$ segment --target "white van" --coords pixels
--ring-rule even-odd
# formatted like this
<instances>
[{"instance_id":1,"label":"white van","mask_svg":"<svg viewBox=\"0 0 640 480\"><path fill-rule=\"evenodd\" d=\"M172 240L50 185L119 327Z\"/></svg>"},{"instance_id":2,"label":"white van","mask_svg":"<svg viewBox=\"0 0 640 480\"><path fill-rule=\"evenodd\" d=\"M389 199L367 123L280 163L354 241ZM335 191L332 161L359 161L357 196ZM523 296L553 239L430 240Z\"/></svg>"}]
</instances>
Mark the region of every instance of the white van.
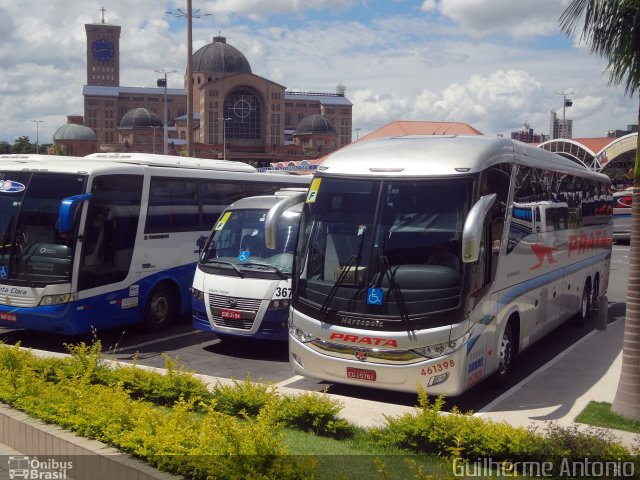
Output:
<instances>
[{"instance_id":1,"label":"white van","mask_svg":"<svg viewBox=\"0 0 640 480\"><path fill-rule=\"evenodd\" d=\"M302 203L306 197L307 188L287 188L277 191L274 195L251 197L237 201L224 210L202 248L194 277L192 292L192 324L194 329L213 332L222 337L226 335L243 336L274 340L287 340L287 326L291 292L291 277Z\"/></svg>"}]
</instances>

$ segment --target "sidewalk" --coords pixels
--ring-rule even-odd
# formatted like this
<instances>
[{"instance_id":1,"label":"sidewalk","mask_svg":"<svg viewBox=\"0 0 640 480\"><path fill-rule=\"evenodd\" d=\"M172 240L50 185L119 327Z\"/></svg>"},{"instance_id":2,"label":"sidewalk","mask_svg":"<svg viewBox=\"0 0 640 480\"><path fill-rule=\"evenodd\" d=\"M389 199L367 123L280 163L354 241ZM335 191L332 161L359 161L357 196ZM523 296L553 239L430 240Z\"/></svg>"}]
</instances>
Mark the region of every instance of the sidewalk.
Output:
<instances>
[{"instance_id":1,"label":"sidewalk","mask_svg":"<svg viewBox=\"0 0 640 480\"><path fill-rule=\"evenodd\" d=\"M552 421L564 426L573 425L575 418L590 401L613 402L619 378L621 367L624 320L619 320L607 326L607 330L601 331L594 330L573 346L560 354L520 383L503 394L475 414L484 418L519 426L537 426L543 429L546 422ZM11 409L0 408L0 480L6 478L6 455L14 455L20 452L25 455L37 455L56 454L46 443L38 440L37 434L27 435L23 427L17 430L18 425L43 424ZM415 410L410 407L332 395L343 404L342 417L360 426L374 426L383 424L386 416L395 417ZM69 442L73 440L80 445L62 451L72 455L84 448L89 448L84 453L98 453L118 461L115 468L129 468L132 464L125 457L97 442L81 439L56 427L45 425L46 435L57 435ZM119 475L123 479L134 478L139 479L176 478L147 468L131 476ZM636 443L637 434L612 430L613 434L624 444L630 447ZM212 385L219 381L224 383L230 380L198 375L203 380ZM295 389L280 386L279 391L283 393L301 393ZM15 439L9 429L25 438ZM16 427L9 426L10 421L17 421ZM13 418L7 419L8 412L13 412ZM104 478L115 478L111 475Z\"/></svg>"},{"instance_id":2,"label":"sidewalk","mask_svg":"<svg viewBox=\"0 0 640 480\"><path fill-rule=\"evenodd\" d=\"M505 422L518 426L537 426L544 429L545 422L555 422L563 426L573 425L576 416L585 408L590 401L599 401L613 403L621 370L624 320L619 320L608 325L606 331L593 330L577 343L557 356L519 384L513 387L475 414L484 418ZM615 430L611 430L625 445L632 446L639 434Z\"/></svg>"}]
</instances>

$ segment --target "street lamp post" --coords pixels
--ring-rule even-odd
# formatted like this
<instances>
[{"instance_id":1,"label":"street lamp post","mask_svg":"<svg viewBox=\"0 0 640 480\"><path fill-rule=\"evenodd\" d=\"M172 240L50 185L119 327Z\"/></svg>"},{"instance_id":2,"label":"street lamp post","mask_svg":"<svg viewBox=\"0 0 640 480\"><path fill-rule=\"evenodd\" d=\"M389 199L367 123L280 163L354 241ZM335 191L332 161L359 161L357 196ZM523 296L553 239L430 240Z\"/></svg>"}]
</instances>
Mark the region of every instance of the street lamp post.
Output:
<instances>
[{"instance_id":1,"label":"street lamp post","mask_svg":"<svg viewBox=\"0 0 640 480\"><path fill-rule=\"evenodd\" d=\"M157 87L164 87L164 131L163 138L164 144L163 151L164 155L168 155L168 125L167 98L167 73L176 73L176 70L154 69L155 72L164 74L164 79L157 79Z\"/></svg>"},{"instance_id":2,"label":"street lamp post","mask_svg":"<svg viewBox=\"0 0 640 480\"><path fill-rule=\"evenodd\" d=\"M562 138L566 138L567 134L566 119L565 115L566 107L571 107L573 103L571 99L567 99L567 95L576 94L572 91L567 92L556 92L556 94L563 96L563 104L562 127L562 134L563 134Z\"/></svg>"},{"instance_id":3,"label":"street lamp post","mask_svg":"<svg viewBox=\"0 0 640 480\"><path fill-rule=\"evenodd\" d=\"M193 155L193 77L192 73L193 69L192 54L192 22L193 18L199 18L212 14L200 14L198 9L195 14L192 10L192 0L187 0L187 5L186 12L179 8L176 12L165 12L178 17L186 17L187 21L187 78L186 82L187 92L187 147L188 149L187 156Z\"/></svg>"},{"instance_id":4,"label":"street lamp post","mask_svg":"<svg viewBox=\"0 0 640 480\"><path fill-rule=\"evenodd\" d=\"M40 153L39 152L39 124L45 122L42 120L30 120L35 123L36 123L36 154Z\"/></svg>"},{"instance_id":5,"label":"street lamp post","mask_svg":"<svg viewBox=\"0 0 640 480\"><path fill-rule=\"evenodd\" d=\"M226 160L226 122L232 119L229 117L227 118L219 118L219 120L222 120L223 124L223 160Z\"/></svg>"}]
</instances>

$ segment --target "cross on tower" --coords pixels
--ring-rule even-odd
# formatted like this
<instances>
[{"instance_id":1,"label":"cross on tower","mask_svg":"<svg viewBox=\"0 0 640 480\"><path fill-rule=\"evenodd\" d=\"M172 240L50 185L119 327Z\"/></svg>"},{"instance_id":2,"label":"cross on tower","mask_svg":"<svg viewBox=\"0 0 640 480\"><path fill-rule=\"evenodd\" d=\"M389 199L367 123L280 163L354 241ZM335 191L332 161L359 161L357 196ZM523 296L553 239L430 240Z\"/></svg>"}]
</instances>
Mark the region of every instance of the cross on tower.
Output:
<instances>
[{"instance_id":1,"label":"cross on tower","mask_svg":"<svg viewBox=\"0 0 640 480\"><path fill-rule=\"evenodd\" d=\"M103 5L100 10L101 12L101 23L105 24L105 14L106 10Z\"/></svg>"}]
</instances>

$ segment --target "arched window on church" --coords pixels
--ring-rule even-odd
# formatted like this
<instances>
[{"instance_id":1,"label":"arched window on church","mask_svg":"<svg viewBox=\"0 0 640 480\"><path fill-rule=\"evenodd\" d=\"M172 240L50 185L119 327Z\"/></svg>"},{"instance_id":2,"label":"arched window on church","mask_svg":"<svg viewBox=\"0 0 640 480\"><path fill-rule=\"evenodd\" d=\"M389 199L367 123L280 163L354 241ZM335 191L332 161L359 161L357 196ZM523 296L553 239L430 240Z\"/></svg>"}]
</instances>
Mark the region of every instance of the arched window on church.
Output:
<instances>
[{"instance_id":1,"label":"arched window on church","mask_svg":"<svg viewBox=\"0 0 640 480\"><path fill-rule=\"evenodd\" d=\"M226 123L226 139L261 139L261 127L260 123L261 113L261 106L258 97L253 93L247 90L238 89L234 91L225 98L223 109L224 118L231 118Z\"/></svg>"}]
</instances>

